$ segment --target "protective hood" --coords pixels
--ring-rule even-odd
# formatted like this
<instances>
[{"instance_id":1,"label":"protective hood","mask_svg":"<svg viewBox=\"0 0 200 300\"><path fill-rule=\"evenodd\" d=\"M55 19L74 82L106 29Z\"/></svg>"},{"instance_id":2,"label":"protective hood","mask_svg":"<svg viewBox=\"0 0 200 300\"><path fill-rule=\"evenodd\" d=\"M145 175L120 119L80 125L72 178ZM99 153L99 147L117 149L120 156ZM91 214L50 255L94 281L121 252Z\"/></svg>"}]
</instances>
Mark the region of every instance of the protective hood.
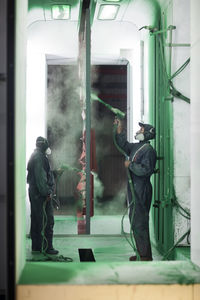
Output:
<instances>
[{"instance_id":1,"label":"protective hood","mask_svg":"<svg viewBox=\"0 0 200 300\"><path fill-rule=\"evenodd\" d=\"M46 151L49 146L47 139L40 136L36 139L36 147L40 149L43 153Z\"/></svg>"},{"instance_id":2,"label":"protective hood","mask_svg":"<svg viewBox=\"0 0 200 300\"><path fill-rule=\"evenodd\" d=\"M147 141L155 138L155 133L156 135L155 129L152 125L139 122L139 124L138 122L139 126L144 128L144 141Z\"/></svg>"}]
</instances>

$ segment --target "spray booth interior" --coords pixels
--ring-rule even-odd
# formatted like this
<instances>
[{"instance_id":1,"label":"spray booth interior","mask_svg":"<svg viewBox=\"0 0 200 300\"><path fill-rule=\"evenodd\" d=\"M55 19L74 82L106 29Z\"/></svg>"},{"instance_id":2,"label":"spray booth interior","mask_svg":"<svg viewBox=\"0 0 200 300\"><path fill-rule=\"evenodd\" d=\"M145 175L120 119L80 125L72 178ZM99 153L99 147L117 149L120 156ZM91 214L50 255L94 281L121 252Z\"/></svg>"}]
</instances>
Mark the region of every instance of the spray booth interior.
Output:
<instances>
[{"instance_id":1,"label":"spray booth interior","mask_svg":"<svg viewBox=\"0 0 200 300\"><path fill-rule=\"evenodd\" d=\"M19 156L26 151L26 160L21 163L23 183L16 186L22 186L21 209L16 204L16 280L19 285L38 284L105 284L200 283L200 269L190 261L190 221L189 172L190 164L188 156L189 145L185 145L184 137L180 135L182 122L186 123L185 130L189 130L189 98L189 84L187 80L189 72L189 49L190 37L185 28L189 27L189 15L185 14L188 8L187 0L176 12L174 7L177 1L115 0L80 1L76 0L60 1L49 1L29 0L28 4L26 56L26 116L21 118L18 110L18 122L24 123L22 134L26 135L26 145ZM138 122L142 121L156 126L156 139L151 142L157 153L156 173L152 176L153 194L150 218L150 231L154 262L136 262L133 267L129 259L133 252L127 208L126 195L127 181L123 155L116 148L113 138L113 124L115 116L120 113L126 116L123 120L129 142L135 142L134 136L138 128ZM43 136L48 138L52 152L50 159L53 170L60 170L56 179L56 197L54 205L55 224L54 229L54 247L60 251L58 261L46 261L42 254L31 254L30 225L30 209L26 181L26 164L35 147L35 141L38 136ZM85 167L84 182L84 191L82 193L83 163ZM172 43L184 45L179 47L172 47Z\"/></svg>"}]
</instances>

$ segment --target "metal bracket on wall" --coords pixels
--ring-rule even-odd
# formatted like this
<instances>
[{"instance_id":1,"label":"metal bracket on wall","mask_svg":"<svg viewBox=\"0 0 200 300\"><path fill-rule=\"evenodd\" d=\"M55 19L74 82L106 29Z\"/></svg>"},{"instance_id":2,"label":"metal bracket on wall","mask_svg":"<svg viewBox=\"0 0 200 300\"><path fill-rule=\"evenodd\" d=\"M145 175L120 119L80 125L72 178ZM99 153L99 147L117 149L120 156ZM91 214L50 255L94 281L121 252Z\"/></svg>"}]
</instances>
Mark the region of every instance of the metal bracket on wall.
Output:
<instances>
[{"instance_id":1,"label":"metal bracket on wall","mask_svg":"<svg viewBox=\"0 0 200 300\"><path fill-rule=\"evenodd\" d=\"M172 32L172 30L176 29L176 26L172 25L169 25L166 29L162 30L160 30L156 31L156 30L152 32L151 30L150 35L155 35L165 33L168 31Z\"/></svg>"},{"instance_id":2,"label":"metal bracket on wall","mask_svg":"<svg viewBox=\"0 0 200 300\"><path fill-rule=\"evenodd\" d=\"M164 100L173 102L174 101L174 97L172 96L167 96L169 97L165 97Z\"/></svg>"},{"instance_id":3,"label":"metal bracket on wall","mask_svg":"<svg viewBox=\"0 0 200 300\"><path fill-rule=\"evenodd\" d=\"M166 43L165 46L168 47L190 47L191 45L191 44L177 43Z\"/></svg>"},{"instance_id":4,"label":"metal bracket on wall","mask_svg":"<svg viewBox=\"0 0 200 300\"><path fill-rule=\"evenodd\" d=\"M154 202L153 207L156 208L160 208L158 207L165 208L172 205L173 203L173 199L168 200L170 199L166 200L162 200L164 201L156 200Z\"/></svg>"},{"instance_id":5,"label":"metal bracket on wall","mask_svg":"<svg viewBox=\"0 0 200 300\"><path fill-rule=\"evenodd\" d=\"M159 200L155 200L153 206L155 208L159 208L161 201Z\"/></svg>"},{"instance_id":6,"label":"metal bracket on wall","mask_svg":"<svg viewBox=\"0 0 200 300\"><path fill-rule=\"evenodd\" d=\"M156 159L159 160L164 160L164 157L162 156L157 156Z\"/></svg>"},{"instance_id":7,"label":"metal bracket on wall","mask_svg":"<svg viewBox=\"0 0 200 300\"><path fill-rule=\"evenodd\" d=\"M161 201L161 207L164 208L171 206L173 201L172 200L174 199L169 199Z\"/></svg>"}]
</instances>

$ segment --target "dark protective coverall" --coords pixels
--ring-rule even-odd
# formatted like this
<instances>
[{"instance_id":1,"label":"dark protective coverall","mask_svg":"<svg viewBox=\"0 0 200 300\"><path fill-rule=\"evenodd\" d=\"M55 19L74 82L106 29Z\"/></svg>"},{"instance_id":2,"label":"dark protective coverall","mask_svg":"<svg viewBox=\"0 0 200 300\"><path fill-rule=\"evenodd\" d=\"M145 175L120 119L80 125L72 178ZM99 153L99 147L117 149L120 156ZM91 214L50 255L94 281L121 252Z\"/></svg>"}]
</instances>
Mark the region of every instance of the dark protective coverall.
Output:
<instances>
[{"instance_id":1,"label":"dark protective coverall","mask_svg":"<svg viewBox=\"0 0 200 300\"><path fill-rule=\"evenodd\" d=\"M132 222L131 227L133 232L136 243L136 246L140 256L142 258L152 259L152 254L149 233L149 213L151 204L152 194L152 186L150 180L150 176L153 174L156 162L156 152L151 145L149 141L145 141L137 143L130 143L127 141L124 133L119 133L121 134L116 134L116 141L120 148L124 150L131 162L129 166L130 173L133 185L135 202L135 212L133 218L132 217L133 209L133 205L130 206L129 215L130 223L132 219ZM128 200L129 206L132 201L132 196L130 186L128 182Z\"/></svg>"},{"instance_id":2,"label":"dark protective coverall","mask_svg":"<svg viewBox=\"0 0 200 300\"><path fill-rule=\"evenodd\" d=\"M54 179L53 174L50 167L49 161L46 155L40 148L36 148L30 158L28 163L27 170L28 170L27 181L29 185L29 196L31 207L31 228L32 250L35 251L42 251L42 237L41 233L43 228L44 206L47 217L47 223L45 231L45 236L47 240L48 244L44 243L43 248L44 250L48 245L48 249L52 249L53 247L52 243L53 235L54 218L53 213L53 208L52 201L50 197L54 192ZM44 205L45 201L48 197L45 207Z\"/></svg>"}]
</instances>

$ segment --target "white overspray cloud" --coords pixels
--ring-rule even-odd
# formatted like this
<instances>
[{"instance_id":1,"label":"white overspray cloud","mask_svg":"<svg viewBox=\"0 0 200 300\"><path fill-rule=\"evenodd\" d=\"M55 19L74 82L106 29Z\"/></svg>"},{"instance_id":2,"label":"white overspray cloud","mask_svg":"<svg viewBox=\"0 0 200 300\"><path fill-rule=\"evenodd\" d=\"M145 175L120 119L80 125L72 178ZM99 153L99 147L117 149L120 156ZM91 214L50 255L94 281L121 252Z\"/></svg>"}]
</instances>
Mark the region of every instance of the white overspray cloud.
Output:
<instances>
[{"instance_id":1,"label":"white overspray cloud","mask_svg":"<svg viewBox=\"0 0 200 300\"><path fill-rule=\"evenodd\" d=\"M78 154L82 127L81 110L80 108L79 93L78 94L79 88L78 79L76 69L74 71L70 65L70 67L64 66L51 66L49 71L48 86L48 97L47 120L50 136L50 140L53 139L53 149L52 158L55 167L59 167L61 164L65 163L73 166L78 160Z\"/></svg>"},{"instance_id":2,"label":"white overspray cloud","mask_svg":"<svg viewBox=\"0 0 200 300\"><path fill-rule=\"evenodd\" d=\"M82 123L79 93L79 83L76 66L49 66L48 75L48 89L47 112L48 137L51 144L52 141L52 149L51 160L53 169L58 169L64 164L72 167L76 167L80 168L80 165L78 161L81 151L81 143L80 139L82 134ZM61 178L61 182L64 182L60 185L60 195L73 197L79 177L76 172L70 171L65 171Z\"/></svg>"}]
</instances>

